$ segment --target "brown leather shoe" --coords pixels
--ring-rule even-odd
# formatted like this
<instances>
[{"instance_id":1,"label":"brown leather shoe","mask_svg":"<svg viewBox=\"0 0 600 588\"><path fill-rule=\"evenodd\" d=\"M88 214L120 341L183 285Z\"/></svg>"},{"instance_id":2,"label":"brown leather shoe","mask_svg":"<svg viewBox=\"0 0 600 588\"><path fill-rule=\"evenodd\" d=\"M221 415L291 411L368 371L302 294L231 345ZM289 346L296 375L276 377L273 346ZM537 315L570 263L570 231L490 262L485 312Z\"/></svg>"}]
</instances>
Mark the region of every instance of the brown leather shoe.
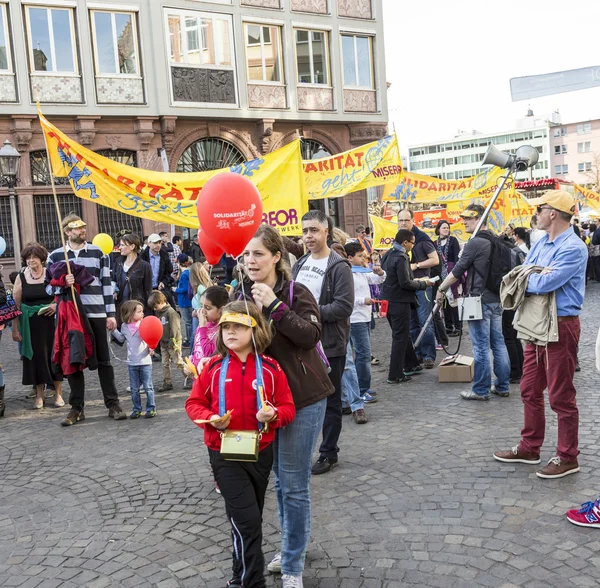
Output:
<instances>
[{"instance_id":1,"label":"brown leather shoe","mask_svg":"<svg viewBox=\"0 0 600 588\"><path fill-rule=\"evenodd\" d=\"M368 418L364 410L365 409L358 409L352 413L356 424L365 424L368 422Z\"/></svg>"},{"instance_id":2,"label":"brown leather shoe","mask_svg":"<svg viewBox=\"0 0 600 588\"><path fill-rule=\"evenodd\" d=\"M71 426L77 423L85 420L85 416L83 411L80 411L76 409L72 408L66 417L61 423L62 426Z\"/></svg>"},{"instance_id":3,"label":"brown leather shoe","mask_svg":"<svg viewBox=\"0 0 600 588\"><path fill-rule=\"evenodd\" d=\"M540 456L541 455L522 451L518 445L507 451L499 451L494 453L494 458L500 462L509 463L540 464Z\"/></svg>"},{"instance_id":4,"label":"brown leather shoe","mask_svg":"<svg viewBox=\"0 0 600 588\"><path fill-rule=\"evenodd\" d=\"M550 459L545 467L535 473L539 478L550 479L561 478L571 474L579 472L580 470L577 460L570 462L564 462L557 456Z\"/></svg>"},{"instance_id":5,"label":"brown leather shoe","mask_svg":"<svg viewBox=\"0 0 600 588\"><path fill-rule=\"evenodd\" d=\"M127 416L118 403L110 408L109 409L108 416L109 418L113 418L115 420L123 420L127 419Z\"/></svg>"}]
</instances>

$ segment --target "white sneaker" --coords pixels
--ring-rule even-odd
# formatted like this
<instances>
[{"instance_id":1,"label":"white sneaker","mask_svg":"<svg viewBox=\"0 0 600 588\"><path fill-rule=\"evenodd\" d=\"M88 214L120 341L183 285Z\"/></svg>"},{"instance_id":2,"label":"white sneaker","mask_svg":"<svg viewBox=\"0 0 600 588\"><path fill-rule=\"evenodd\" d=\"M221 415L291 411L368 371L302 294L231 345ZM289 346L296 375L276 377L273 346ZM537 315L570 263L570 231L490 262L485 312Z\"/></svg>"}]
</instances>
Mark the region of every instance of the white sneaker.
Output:
<instances>
[{"instance_id":1,"label":"white sneaker","mask_svg":"<svg viewBox=\"0 0 600 588\"><path fill-rule=\"evenodd\" d=\"M281 573L282 570L281 565L282 560L282 556L281 552L278 552L267 566L268 571L272 573Z\"/></svg>"},{"instance_id":2,"label":"white sneaker","mask_svg":"<svg viewBox=\"0 0 600 588\"><path fill-rule=\"evenodd\" d=\"M282 575L282 588L303 588L303 581L302 576L294 576L285 574L287 575Z\"/></svg>"}]
</instances>

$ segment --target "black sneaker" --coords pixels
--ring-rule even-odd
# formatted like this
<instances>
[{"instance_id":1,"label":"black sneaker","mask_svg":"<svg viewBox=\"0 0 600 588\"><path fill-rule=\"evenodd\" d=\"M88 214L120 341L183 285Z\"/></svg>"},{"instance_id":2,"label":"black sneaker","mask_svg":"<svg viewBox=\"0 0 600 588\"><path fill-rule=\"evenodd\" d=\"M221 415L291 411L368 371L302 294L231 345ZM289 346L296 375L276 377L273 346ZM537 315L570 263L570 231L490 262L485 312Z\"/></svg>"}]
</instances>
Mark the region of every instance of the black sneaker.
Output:
<instances>
[{"instance_id":1,"label":"black sneaker","mask_svg":"<svg viewBox=\"0 0 600 588\"><path fill-rule=\"evenodd\" d=\"M139 411L135 411L135 410L130 413L129 419L133 420L136 419L140 418L141 414L141 412Z\"/></svg>"},{"instance_id":2,"label":"black sneaker","mask_svg":"<svg viewBox=\"0 0 600 588\"><path fill-rule=\"evenodd\" d=\"M116 420L126 420L127 416L120 406L119 404L115 405L109 409L108 417L113 419Z\"/></svg>"},{"instance_id":3,"label":"black sneaker","mask_svg":"<svg viewBox=\"0 0 600 588\"><path fill-rule=\"evenodd\" d=\"M334 460L326 457L320 457L317 461L312 468L312 475L318 475L326 473L338 465L338 459Z\"/></svg>"},{"instance_id":4,"label":"black sneaker","mask_svg":"<svg viewBox=\"0 0 600 588\"><path fill-rule=\"evenodd\" d=\"M342 414L344 415L348 415L352 414L352 411L350 407L343 407L342 410Z\"/></svg>"},{"instance_id":5,"label":"black sneaker","mask_svg":"<svg viewBox=\"0 0 600 588\"><path fill-rule=\"evenodd\" d=\"M162 393L168 391L173 390L173 386L172 383L163 383L163 385L158 389L158 393Z\"/></svg>"},{"instance_id":6,"label":"black sneaker","mask_svg":"<svg viewBox=\"0 0 600 588\"><path fill-rule=\"evenodd\" d=\"M76 409L72 408L69 412L67 416L61 423L62 426L71 426L77 423L85 420L85 416L83 410L80 411Z\"/></svg>"},{"instance_id":7,"label":"black sneaker","mask_svg":"<svg viewBox=\"0 0 600 588\"><path fill-rule=\"evenodd\" d=\"M404 375L407 376L417 375L423 372L423 367L419 365L404 371Z\"/></svg>"},{"instance_id":8,"label":"black sneaker","mask_svg":"<svg viewBox=\"0 0 600 588\"><path fill-rule=\"evenodd\" d=\"M411 376L405 375L401 378L391 379L387 379L387 383L390 384L398 384L408 382L412 380Z\"/></svg>"}]
</instances>

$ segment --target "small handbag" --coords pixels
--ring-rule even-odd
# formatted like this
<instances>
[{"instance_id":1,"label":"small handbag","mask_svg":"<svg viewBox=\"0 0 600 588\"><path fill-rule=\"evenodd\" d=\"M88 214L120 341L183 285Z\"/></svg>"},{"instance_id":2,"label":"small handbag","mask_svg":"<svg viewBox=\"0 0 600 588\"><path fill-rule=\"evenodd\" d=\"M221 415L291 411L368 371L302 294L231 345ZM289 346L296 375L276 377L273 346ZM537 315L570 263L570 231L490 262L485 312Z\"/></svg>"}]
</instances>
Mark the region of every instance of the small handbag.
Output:
<instances>
[{"instance_id":1,"label":"small handbag","mask_svg":"<svg viewBox=\"0 0 600 588\"><path fill-rule=\"evenodd\" d=\"M259 422L258 429L254 431L244 430L227 430L221 433L221 443L220 454L225 460L230 461L254 462L258 461L260 440L262 436L263 425ZM219 383L219 415L222 416L226 413L225 390L225 385L230 357L229 355L224 358L221 368ZM262 405L261 392L264 388L264 384L262 362L260 356L256 353L256 372L257 406L260 411Z\"/></svg>"},{"instance_id":2,"label":"small handbag","mask_svg":"<svg viewBox=\"0 0 600 588\"><path fill-rule=\"evenodd\" d=\"M0 307L0 325L4 325L9 323L23 314L18 308L11 294L7 293L6 303Z\"/></svg>"}]
</instances>

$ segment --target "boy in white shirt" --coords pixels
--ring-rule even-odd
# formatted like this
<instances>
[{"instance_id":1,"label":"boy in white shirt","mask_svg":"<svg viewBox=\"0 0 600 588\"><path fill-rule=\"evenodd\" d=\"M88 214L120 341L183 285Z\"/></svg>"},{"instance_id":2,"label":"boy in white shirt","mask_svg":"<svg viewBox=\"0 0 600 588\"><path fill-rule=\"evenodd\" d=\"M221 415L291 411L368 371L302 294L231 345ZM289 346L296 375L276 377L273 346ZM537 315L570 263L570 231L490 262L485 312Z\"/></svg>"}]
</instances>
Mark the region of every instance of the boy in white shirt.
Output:
<instances>
[{"instance_id":1,"label":"boy in white shirt","mask_svg":"<svg viewBox=\"0 0 600 588\"><path fill-rule=\"evenodd\" d=\"M355 361L359 384L361 397L368 403L371 397L375 395L370 389L371 381L371 356L370 331L372 306L373 302L370 296L370 284L376 285L385 282L386 274L379 265L374 265L371 270L368 266L367 255L359 242L349 242L344 246L349 260L352 266L355 294L354 310L350 318L351 326L350 340L355 353Z\"/></svg>"}]
</instances>

